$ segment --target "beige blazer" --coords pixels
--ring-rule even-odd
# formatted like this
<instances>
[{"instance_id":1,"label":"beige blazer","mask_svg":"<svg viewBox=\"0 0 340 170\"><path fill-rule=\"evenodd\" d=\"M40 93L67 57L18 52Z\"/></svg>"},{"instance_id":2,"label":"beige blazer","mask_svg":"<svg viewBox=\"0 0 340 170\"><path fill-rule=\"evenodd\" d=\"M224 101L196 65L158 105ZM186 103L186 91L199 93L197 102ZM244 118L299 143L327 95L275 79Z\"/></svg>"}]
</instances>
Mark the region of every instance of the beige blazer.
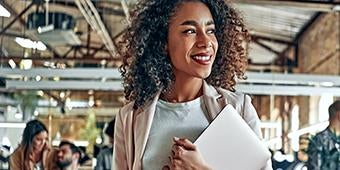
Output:
<instances>
[{"instance_id":1,"label":"beige blazer","mask_svg":"<svg viewBox=\"0 0 340 170\"><path fill-rule=\"evenodd\" d=\"M9 160L10 170L34 170L34 163L31 161L24 158L24 149L20 144L17 149L14 151ZM57 168L56 163L57 150L56 150L52 148L47 148L43 151L42 160L42 165L44 169L45 170L58 170L58 166Z\"/></svg>"},{"instance_id":2,"label":"beige blazer","mask_svg":"<svg viewBox=\"0 0 340 170\"><path fill-rule=\"evenodd\" d=\"M138 170L142 169L142 158L146 145L155 112L156 104L159 98L159 93L154 98L141 109L133 112L133 102L130 103L121 108L119 112L116 116L116 121L114 135L114 163L115 170ZM260 123L257 113L251 102L250 97L241 93L236 93L220 88L216 88L204 82L203 87L203 99L208 111L209 121L211 122L223 108L227 104L233 105L234 107L260 139L261 138ZM271 169L271 162L268 162L268 165L263 169Z\"/></svg>"}]
</instances>

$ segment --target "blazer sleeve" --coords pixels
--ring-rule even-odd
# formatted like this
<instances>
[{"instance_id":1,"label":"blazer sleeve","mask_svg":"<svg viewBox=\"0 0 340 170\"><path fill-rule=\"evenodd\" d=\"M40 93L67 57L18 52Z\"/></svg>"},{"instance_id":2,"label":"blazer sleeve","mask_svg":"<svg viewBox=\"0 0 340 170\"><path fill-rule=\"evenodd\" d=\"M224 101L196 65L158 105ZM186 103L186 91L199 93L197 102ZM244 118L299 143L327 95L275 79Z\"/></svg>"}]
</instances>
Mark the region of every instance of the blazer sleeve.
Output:
<instances>
[{"instance_id":1,"label":"blazer sleeve","mask_svg":"<svg viewBox=\"0 0 340 170\"><path fill-rule=\"evenodd\" d=\"M22 164L23 164L23 160L21 158L21 152L17 149L9 158L9 169L12 170L21 170L23 169Z\"/></svg>"},{"instance_id":2,"label":"blazer sleeve","mask_svg":"<svg viewBox=\"0 0 340 170\"><path fill-rule=\"evenodd\" d=\"M251 99L249 95L244 95L243 112L243 118L246 122L260 139L262 139L262 135L260 127L260 120L256 111L254 107L251 102ZM260 170L272 170L272 163L270 158L267 162L267 164Z\"/></svg>"},{"instance_id":3,"label":"blazer sleeve","mask_svg":"<svg viewBox=\"0 0 340 170\"><path fill-rule=\"evenodd\" d=\"M244 95L243 108L243 112L242 116L243 118L246 122L260 139L262 139L262 135L260 127L260 121L257 113L253 105L252 105L250 96L246 95Z\"/></svg>"},{"instance_id":4,"label":"blazer sleeve","mask_svg":"<svg viewBox=\"0 0 340 170\"><path fill-rule=\"evenodd\" d=\"M128 170L128 166L127 159L125 141L124 128L124 124L122 118L122 108L117 115L116 118L115 128L114 135L114 149L113 162L114 170Z\"/></svg>"}]
</instances>

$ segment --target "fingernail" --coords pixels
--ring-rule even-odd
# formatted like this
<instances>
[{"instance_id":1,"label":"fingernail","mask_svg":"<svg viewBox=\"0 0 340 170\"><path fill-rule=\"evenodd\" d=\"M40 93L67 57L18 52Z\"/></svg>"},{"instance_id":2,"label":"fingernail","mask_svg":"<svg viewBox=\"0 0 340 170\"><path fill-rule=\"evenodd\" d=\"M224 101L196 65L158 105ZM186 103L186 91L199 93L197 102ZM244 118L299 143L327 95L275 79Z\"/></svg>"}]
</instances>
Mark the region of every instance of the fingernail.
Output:
<instances>
[{"instance_id":1,"label":"fingernail","mask_svg":"<svg viewBox=\"0 0 340 170\"><path fill-rule=\"evenodd\" d=\"M175 141L178 141L180 139L177 137L173 137L174 142Z\"/></svg>"}]
</instances>

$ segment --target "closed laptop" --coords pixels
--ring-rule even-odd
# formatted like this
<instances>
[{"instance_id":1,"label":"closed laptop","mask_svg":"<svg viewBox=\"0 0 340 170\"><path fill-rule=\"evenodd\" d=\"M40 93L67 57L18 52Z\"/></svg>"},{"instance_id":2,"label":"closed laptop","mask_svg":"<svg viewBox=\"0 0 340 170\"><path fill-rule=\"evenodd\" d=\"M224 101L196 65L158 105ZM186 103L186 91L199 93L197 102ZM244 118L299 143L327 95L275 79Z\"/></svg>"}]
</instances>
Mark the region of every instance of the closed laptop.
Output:
<instances>
[{"instance_id":1,"label":"closed laptop","mask_svg":"<svg viewBox=\"0 0 340 170\"><path fill-rule=\"evenodd\" d=\"M211 166L215 170L258 170L264 167L270 158L270 154L268 149L255 134L249 126L236 111L233 106L229 104L223 108L223 109L207 128L202 133L194 143L198 148L207 164Z\"/></svg>"}]
</instances>

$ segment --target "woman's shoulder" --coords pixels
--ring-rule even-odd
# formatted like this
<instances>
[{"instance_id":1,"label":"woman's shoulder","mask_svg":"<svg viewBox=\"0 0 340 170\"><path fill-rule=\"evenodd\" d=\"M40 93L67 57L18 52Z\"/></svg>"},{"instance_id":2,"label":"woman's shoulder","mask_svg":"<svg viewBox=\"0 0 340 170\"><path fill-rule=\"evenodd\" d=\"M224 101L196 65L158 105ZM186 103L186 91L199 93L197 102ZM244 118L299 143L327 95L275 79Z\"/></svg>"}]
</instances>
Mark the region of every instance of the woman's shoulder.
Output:
<instances>
[{"instance_id":1,"label":"woman's shoulder","mask_svg":"<svg viewBox=\"0 0 340 170\"><path fill-rule=\"evenodd\" d=\"M133 111L134 102L130 102L126 103L125 105L122 105L124 106L120 108L120 112L125 113L127 113Z\"/></svg>"},{"instance_id":2,"label":"woman's shoulder","mask_svg":"<svg viewBox=\"0 0 340 170\"><path fill-rule=\"evenodd\" d=\"M134 102L130 102L128 103L127 103L120 108L118 113L117 115L120 119L124 119L125 118L133 112L133 110Z\"/></svg>"},{"instance_id":3,"label":"woman's shoulder","mask_svg":"<svg viewBox=\"0 0 340 170\"><path fill-rule=\"evenodd\" d=\"M23 151L24 153L23 147L20 146L22 145L19 145L10 156L9 159L10 169L16 170L17 168L18 170L22 168L23 162L24 160L23 155Z\"/></svg>"},{"instance_id":4,"label":"woman's shoulder","mask_svg":"<svg viewBox=\"0 0 340 170\"><path fill-rule=\"evenodd\" d=\"M244 118L245 114L251 113L255 113L252 108L253 108L250 96L244 93L237 91L232 91L219 87L216 88L216 89L221 96L226 100L226 103L231 104Z\"/></svg>"},{"instance_id":5,"label":"woman's shoulder","mask_svg":"<svg viewBox=\"0 0 340 170\"><path fill-rule=\"evenodd\" d=\"M11 155L12 156L16 155L20 155L23 154L24 149L20 143L18 146Z\"/></svg>"},{"instance_id":6,"label":"woman's shoulder","mask_svg":"<svg viewBox=\"0 0 340 170\"><path fill-rule=\"evenodd\" d=\"M246 101L247 97L250 97L246 94L238 91L233 91L229 90L219 87L216 88L216 89L218 92L220 94L225 98L227 99L229 103L239 104L243 104L245 99Z\"/></svg>"}]
</instances>

